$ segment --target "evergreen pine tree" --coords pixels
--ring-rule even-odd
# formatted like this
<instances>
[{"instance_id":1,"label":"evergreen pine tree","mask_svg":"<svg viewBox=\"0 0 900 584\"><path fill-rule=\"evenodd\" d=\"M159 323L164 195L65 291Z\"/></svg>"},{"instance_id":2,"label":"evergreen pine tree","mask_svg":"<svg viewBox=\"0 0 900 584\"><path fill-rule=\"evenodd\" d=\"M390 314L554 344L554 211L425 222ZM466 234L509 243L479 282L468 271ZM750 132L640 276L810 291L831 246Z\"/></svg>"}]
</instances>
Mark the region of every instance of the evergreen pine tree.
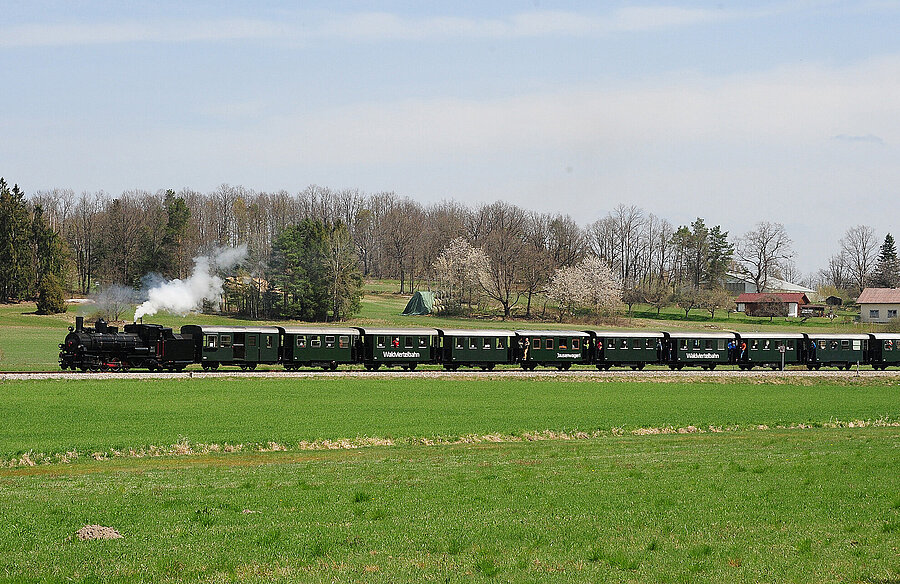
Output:
<instances>
[{"instance_id":1,"label":"evergreen pine tree","mask_svg":"<svg viewBox=\"0 0 900 584\"><path fill-rule=\"evenodd\" d=\"M0 302L18 301L26 298L35 279L35 269L32 263L30 240L30 215L22 193L16 184L11 190L4 179L0 176Z\"/></svg>"},{"instance_id":2,"label":"evergreen pine tree","mask_svg":"<svg viewBox=\"0 0 900 584\"><path fill-rule=\"evenodd\" d=\"M878 258L875 272L872 279L872 286L880 288L893 288L900 287L900 260L898 260L894 239L890 233L888 233L880 249L880 253Z\"/></svg>"}]
</instances>

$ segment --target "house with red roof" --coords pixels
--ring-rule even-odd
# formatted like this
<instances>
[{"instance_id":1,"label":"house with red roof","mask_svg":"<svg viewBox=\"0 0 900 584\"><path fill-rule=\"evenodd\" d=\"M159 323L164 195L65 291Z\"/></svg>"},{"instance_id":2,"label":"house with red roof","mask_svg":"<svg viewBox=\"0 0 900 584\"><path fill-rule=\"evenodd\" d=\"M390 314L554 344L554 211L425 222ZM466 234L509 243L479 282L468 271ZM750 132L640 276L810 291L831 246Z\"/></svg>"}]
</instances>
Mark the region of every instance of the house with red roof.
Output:
<instances>
[{"instance_id":1,"label":"house with red roof","mask_svg":"<svg viewBox=\"0 0 900 584\"><path fill-rule=\"evenodd\" d=\"M811 304L805 293L745 293L739 295L735 301L737 305L737 311L742 312L749 316L781 316L796 317L801 315L802 307Z\"/></svg>"},{"instance_id":2,"label":"house with red roof","mask_svg":"<svg viewBox=\"0 0 900 584\"><path fill-rule=\"evenodd\" d=\"M885 323L898 318L898 310L900 310L900 288L865 288L857 299L857 303L860 307L860 319L863 322L880 323Z\"/></svg>"}]
</instances>

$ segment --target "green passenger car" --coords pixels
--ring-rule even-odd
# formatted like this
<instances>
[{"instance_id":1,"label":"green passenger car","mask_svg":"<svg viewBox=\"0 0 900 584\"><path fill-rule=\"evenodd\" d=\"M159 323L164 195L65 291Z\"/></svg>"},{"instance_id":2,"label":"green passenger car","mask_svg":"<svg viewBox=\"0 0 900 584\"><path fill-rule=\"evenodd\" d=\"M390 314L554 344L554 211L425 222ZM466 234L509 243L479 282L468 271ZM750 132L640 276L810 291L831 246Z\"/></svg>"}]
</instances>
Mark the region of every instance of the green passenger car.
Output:
<instances>
[{"instance_id":1,"label":"green passenger car","mask_svg":"<svg viewBox=\"0 0 900 584\"><path fill-rule=\"evenodd\" d=\"M295 370L301 367L320 367L324 369L336 370L339 364L353 364L356 360L361 337L360 333L357 329L347 328L312 327L278 327L281 334L281 361L286 370Z\"/></svg>"},{"instance_id":2,"label":"green passenger car","mask_svg":"<svg viewBox=\"0 0 900 584\"><path fill-rule=\"evenodd\" d=\"M661 361L664 336L662 332L606 331L589 331L592 336L593 348L593 360L598 369L607 370L614 366L629 366L635 370L643 369L647 363L657 363Z\"/></svg>"},{"instance_id":3,"label":"green passenger car","mask_svg":"<svg viewBox=\"0 0 900 584\"><path fill-rule=\"evenodd\" d=\"M569 369L572 364L589 364L590 346L590 335L584 331L562 330L557 331L539 330L516 330L516 337L515 356L524 370L532 370L539 366L552 366L562 370Z\"/></svg>"},{"instance_id":4,"label":"green passenger car","mask_svg":"<svg viewBox=\"0 0 900 584\"><path fill-rule=\"evenodd\" d=\"M479 367L484 370L491 370L498 364L507 364L513 362L513 340L516 334L510 330L484 330L440 329L439 356L444 368L448 370L457 370L460 366Z\"/></svg>"},{"instance_id":5,"label":"green passenger car","mask_svg":"<svg viewBox=\"0 0 900 584\"><path fill-rule=\"evenodd\" d=\"M869 361L873 368L883 370L890 366L900 366L900 334L896 333L869 333Z\"/></svg>"},{"instance_id":6,"label":"green passenger car","mask_svg":"<svg viewBox=\"0 0 900 584\"><path fill-rule=\"evenodd\" d=\"M702 332L675 332L671 333L665 333L664 356L666 362L671 369L682 369L686 366L699 366L704 369L711 370L717 366L729 363L729 352L727 346L728 342L736 339L735 334L723 332L714 333Z\"/></svg>"},{"instance_id":7,"label":"green passenger car","mask_svg":"<svg viewBox=\"0 0 900 584\"><path fill-rule=\"evenodd\" d=\"M215 370L221 365L236 365L244 369L255 369L258 364L274 364L278 362L280 350L280 330L275 327L236 327L218 326L186 325L181 327L181 335L190 335L194 343L195 362L200 363L204 370Z\"/></svg>"},{"instance_id":8,"label":"green passenger car","mask_svg":"<svg viewBox=\"0 0 900 584\"><path fill-rule=\"evenodd\" d=\"M864 363L868 349L869 335L861 334L822 333L820 334L805 334L805 355L808 369L819 369L823 366L834 366L848 370L854 365Z\"/></svg>"},{"instance_id":9,"label":"green passenger car","mask_svg":"<svg viewBox=\"0 0 900 584\"><path fill-rule=\"evenodd\" d=\"M383 366L388 367L399 366L406 370L414 370L419 364L435 362L438 343L438 331L434 329L421 328L399 329L379 329L359 328L363 338L361 355L364 366L369 370L376 370Z\"/></svg>"},{"instance_id":10,"label":"green passenger car","mask_svg":"<svg viewBox=\"0 0 900 584\"><path fill-rule=\"evenodd\" d=\"M799 333L774 332L770 333L749 333L739 332L737 343L746 344L746 348L738 347L736 357L732 359L743 370L750 370L755 366L768 367L774 370L780 369L782 365L787 366L803 362L804 335Z\"/></svg>"}]
</instances>

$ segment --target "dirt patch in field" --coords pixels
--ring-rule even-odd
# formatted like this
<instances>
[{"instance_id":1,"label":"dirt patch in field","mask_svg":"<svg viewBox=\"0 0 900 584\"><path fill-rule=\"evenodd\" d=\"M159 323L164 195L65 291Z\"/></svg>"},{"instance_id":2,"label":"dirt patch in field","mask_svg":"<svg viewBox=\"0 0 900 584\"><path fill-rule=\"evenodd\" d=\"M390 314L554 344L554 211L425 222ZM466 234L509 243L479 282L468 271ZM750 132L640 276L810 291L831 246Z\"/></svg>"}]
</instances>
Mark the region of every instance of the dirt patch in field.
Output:
<instances>
[{"instance_id":1,"label":"dirt patch in field","mask_svg":"<svg viewBox=\"0 0 900 584\"><path fill-rule=\"evenodd\" d=\"M121 539L123 537L119 531L111 527L96 525L86 525L74 533L78 540L83 541L92 540Z\"/></svg>"}]
</instances>

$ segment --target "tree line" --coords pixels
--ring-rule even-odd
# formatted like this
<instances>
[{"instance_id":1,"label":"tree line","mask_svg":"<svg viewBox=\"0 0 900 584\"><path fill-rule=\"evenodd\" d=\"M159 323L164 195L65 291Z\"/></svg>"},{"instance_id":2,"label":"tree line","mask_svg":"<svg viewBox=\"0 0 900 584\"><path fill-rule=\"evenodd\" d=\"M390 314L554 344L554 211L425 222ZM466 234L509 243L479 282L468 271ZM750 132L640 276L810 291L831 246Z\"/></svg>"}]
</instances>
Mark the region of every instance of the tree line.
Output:
<instances>
[{"instance_id":1,"label":"tree line","mask_svg":"<svg viewBox=\"0 0 900 584\"><path fill-rule=\"evenodd\" d=\"M873 229L862 225L847 230L839 251L819 273L801 279L793 262L792 241L782 225L764 221L737 238L718 225L709 226L703 218L679 227L634 205L620 205L595 222L581 227L570 215L534 212L503 201L469 206L451 200L427 205L391 192L370 194L311 186L298 193L264 192L224 184L207 194L193 190L127 191L118 196L61 189L37 192L27 198L18 189L5 186L0 221L3 270L27 264L22 258L6 259L24 249L18 242L28 239L31 260L39 257L38 239L52 234L56 243L41 243L57 247L60 267L42 266L43 273L17 277L5 271L0 301L34 298L50 272L68 289L81 294L113 284L139 288L148 273L183 279L193 268L192 258L223 246L247 245L248 255L237 277L229 279L228 304L249 316L287 315L298 318L345 317L357 310L361 278L396 278L398 293L430 288L454 291L450 295L462 306L494 305L508 318L515 311L528 318L549 308L569 312L592 302L567 298L563 290L587 281L572 272L593 262L608 269L610 285L625 305L646 301L658 309L675 303L687 312L697 307L714 312L727 306L731 299L722 288L726 271L740 271L763 289L773 276L815 287L827 286L851 295L868 285L897 285L898 269L893 241L889 233L880 249ZM478 249L479 258L453 258ZM37 236L35 218L47 231Z\"/></svg>"}]
</instances>

